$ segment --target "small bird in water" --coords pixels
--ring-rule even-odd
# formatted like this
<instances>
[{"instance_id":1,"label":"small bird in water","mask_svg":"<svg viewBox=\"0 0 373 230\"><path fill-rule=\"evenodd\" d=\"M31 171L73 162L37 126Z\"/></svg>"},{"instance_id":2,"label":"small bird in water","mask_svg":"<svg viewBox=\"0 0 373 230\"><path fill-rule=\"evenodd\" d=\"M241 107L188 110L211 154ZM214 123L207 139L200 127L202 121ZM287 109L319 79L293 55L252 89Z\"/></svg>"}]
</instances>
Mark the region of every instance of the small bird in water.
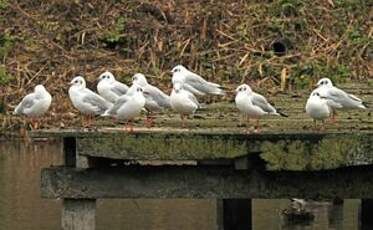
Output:
<instances>
[{"instance_id":1,"label":"small bird in water","mask_svg":"<svg viewBox=\"0 0 373 230\"><path fill-rule=\"evenodd\" d=\"M171 107L170 100L170 96L161 91L160 89L148 83L145 76L144 75L140 73L136 73L132 78L133 82L133 84L128 91L127 95L130 95L134 93L139 86L143 89L145 100L145 108L147 112L147 118L146 123L148 127L152 126L153 121L150 115L150 113L154 112L158 112Z\"/></svg>"},{"instance_id":2,"label":"small bird in water","mask_svg":"<svg viewBox=\"0 0 373 230\"><path fill-rule=\"evenodd\" d=\"M100 115L110 108L113 104L105 100L104 98L90 90L91 89L86 88L86 84L85 79L81 76L77 76L70 82L69 95L71 101L74 107L82 113L89 116L88 122L87 126L89 126L94 115Z\"/></svg>"},{"instance_id":3,"label":"small bird in water","mask_svg":"<svg viewBox=\"0 0 373 230\"><path fill-rule=\"evenodd\" d=\"M199 96L203 96L207 94L212 95L225 95L221 85L207 81L200 76L188 70L188 69L181 65L178 65L173 68L171 72L173 76L172 77L172 84L174 85L178 83L182 85L185 90L189 91L195 95Z\"/></svg>"},{"instance_id":4,"label":"small bird in water","mask_svg":"<svg viewBox=\"0 0 373 230\"><path fill-rule=\"evenodd\" d=\"M341 108L336 106L338 106L338 104L334 104L333 100L329 100L325 97L322 97L318 91L314 90L309 97L306 103L306 113L312 118L313 118L315 126L315 129L317 129L317 121L320 120L322 121L322 129L324 129L324 127L325 119L329 118L333 110L332 105L336 108Z\"/></svg>"},{"instance_id":5,"label":"small bird in water","mask_svg":"<svg viewBox=\"0 0 373 230\"><path fill-rule=\"evenodd\" d=\"M112 103L114 103L118 97L119 97L126 94L128 90L128 86L116 80L114 76L111 72L107 71L106 71L100 75L98 79L99 81L97 85L97 90L100 95L101 96L108 101Z\"/></svg>"},{"instance_id":6,"label":"small bird in water","mask_svg":"<svg viewBox=\"0 0 373 230\"><path fill-rule=\"evenodd\" d=\"M238 86L236 90L236 95L235 100L236 106L240 112L247 116L248 123L250 118L256 119L257 121L255 132L260 131L259 126L259 119L264 115L275 115L280 116L287 117L287 115L277 111L272 105L268 103L265 97L257 93L253 92L250 86L246 84L241 84L243 85Z\"/></svg>"},{"instance_id":7,"label":"small bird in water","mask_svg":"<svg viewBox=\"0 0 373 230\"><path fill-rule=\"evenodd\" d=\"M330 106L332 110L331 114L332 118L332 121L335 121L336 110L339 109L345 110L350 109L365 109L367 108L365 103L359 98L351 94L349 94L342 90L334 86L333 87L332 81L328 78L323 78L318 81L316 91L321 95L319 96L324 97L333 102L334 103L329 103Z\"/></svg>"},{"instance_id":8,"label":"small bird in water","mask_svg":"<svg viewBox=\"0 0 373 230\"><path fill-rule=\"evenodd\" d=\"M185 127L185 123L184 118L190 114L194 114L197 109L201 107L198 101L194 95L190 92L184 89L183 85L179 83L175 83L177 84L174 84L173 89L170 96L170 101L172 109L180 114L182 122L182 127Z\"/></svg>"},{"instance_id":9,"label":"small bird in water","mask_svg":"<svg viewBox=\"0 0 373 230\"><path fill-rule=\"evenodd\" d=\"M131 120L136 117L140 114L145 105L145 98L143 94L143 90L141 87L137 87L135 92L130 95L124 95L118 98L112 107L105 112L102 116L112 116L120 120L125 120L128 122L127 123L125 128L126 130L128 126L131 133L133 131L133 127L131 123Z\"/></svg>"},{"instance_id":10,"label":"small bird in water","mask_svg":"<svg viewBox=\"0 0 373 230\"><path fill-rule=\"evenodd\" d=\"M20 115L24 115L28 117L31 117L31 127L37 129L38 127L38 123L34 119L41 116L47 112L50 106L52 101L52 97L43 85L38 85L34 88L34 92L31 93L25 96L22 100L16 107L14 111L14 114Z\"/></svg>"}]
</instances>

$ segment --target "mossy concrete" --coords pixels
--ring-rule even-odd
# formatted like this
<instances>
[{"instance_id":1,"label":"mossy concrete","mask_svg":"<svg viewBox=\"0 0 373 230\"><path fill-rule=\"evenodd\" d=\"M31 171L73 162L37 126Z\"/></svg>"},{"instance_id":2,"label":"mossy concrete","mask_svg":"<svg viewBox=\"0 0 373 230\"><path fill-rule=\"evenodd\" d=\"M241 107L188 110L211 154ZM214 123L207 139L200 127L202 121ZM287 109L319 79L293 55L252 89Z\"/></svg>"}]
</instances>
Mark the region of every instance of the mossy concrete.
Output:
<instances>
[{"instance_id":1,"label":"mossy concrete","mask_svg":"<svg viewBox=\"0 0 373 230\"><path fill-rule=\"evenodd\" d=\"M201 167L189 166L129 166L123 167L91 169L85 170L62 167L43 169L41 181L41 195L45 198L99 199L104 198L126 198L130 199L143 198L163 199L168 198L206 198L210 199L217 198L264 198L269 199L299 197L318 200L339 198L373 198L373 168L368 166L362 167L355 167L319 172L308 172L280 171L270 172L257 169L253 170L236 170L232 167L210 166Z\"/></svg>"},{"instance_id":2,"label":"mossy concrete","mask_svg":"<svg viewBox=\"0 0 373 230\"><path fill-rule=\"evenodd\" d=\"M100 138L78 138L77 145L77 150L79 154L83 155L104 157L116 159L135 160L197 160L208 159L233 158L247 154L246 142L234 135L208 135L188 133L180 134L156 134L148 133L150 134L120 135L113 135L112 137Z\"/></svg>"},{"instance_id":3,"label":"mossy concrete","mask_svg":"<svg viewBox=\"0 0 373 230\"><path fill-rule=\"evenodd\" d=\"M302 141L298 140L294 141L284 140L275 143L266 141L261 147L261 157L268 163L267 166L269 170L323 170L349 166L373 164L373 135L353 134L348 134L338 135L332 134L324 136L320 141L304 140Z\"/></svg>"},{"instance_id":4,"label":"mossy concrete","mask_svg":"<svg viewBox=\"0 0 373 230\"><path fill-rule=\"evenodd\" d=\"M187 160L196 161L233 160L243 157L247 157L253 154L259 154L266 164L268 170L324 170L350 166L373 164L373 133L318 133L280 133L248 135L237 133L191 132L159 132L145 132L132 134L124 133L105 133L100 136L96 133L92 136L77 137L77 153L83 156L125 160L131 160L140 161L144 160L169 161L180 161Z\"/></svg>"}]
</instances>

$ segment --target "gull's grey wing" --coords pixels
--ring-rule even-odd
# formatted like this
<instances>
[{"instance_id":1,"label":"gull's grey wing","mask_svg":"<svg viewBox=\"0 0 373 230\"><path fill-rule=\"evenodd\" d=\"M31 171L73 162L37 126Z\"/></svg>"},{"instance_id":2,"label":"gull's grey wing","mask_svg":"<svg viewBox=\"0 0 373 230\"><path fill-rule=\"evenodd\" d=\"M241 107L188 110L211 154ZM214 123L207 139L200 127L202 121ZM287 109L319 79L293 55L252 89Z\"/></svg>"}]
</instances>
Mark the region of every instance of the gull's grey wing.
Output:
<instances>
[{"instance_id":1,"label":"gull's grey wing","mask_svg":"<svg viewBox=\"0 0 373 230\"><path fill-rule=\"evenodd\" d=\"M171 108L169 95L166 94L156 87L148 84L144 89L144 92L149 95L144 95L147 97L151 97L152 100L156 102L159 106L165 108Z\"/></svg>"},{"instance_id":2,"label":"gull's grey wing","mask_svg":"<svg viewBox=\"0 0 373 230\"><path fill-rule=\"evenodd\" d=\"M328 97L321 97L326 100L328 106L332 108L333 109L339 109L343 107L341 104Z\"/></svg>"},{"instance_id":3,"label":"gull's grey wing","mask_svg":"<svg viewBox=\"0 0 373 230\"><path fill-rule=\"evenodd\" d=\"M220 85L215 83L209 82L204 79L200 76L194 73L190 72L185 76L185 83L190 85L191 86L195 89L201 92L210 94L219 95L224 95L224 91L222 90Z\"/></svg>"},{"instance_id":4,"label":"gull's grey wing","mask_svg":"<svg viewBox=\"0 0 373 230\"><path fill-rule=\"evenodd\" d=\"M121 96L127 93L127 92L129 88L128 86L120 82L117 81L113 83L111 89L113 92L119 96Z\"/></svg>"},{"instance_id":5,"label":"gull's grey wing","mask_svg":"<svg viewBox=\"0 0 373 230\"><path fill-rule=\"evenodd\" d=\"M253 92L251 96L251 100L253 104L259 107L264 111L268 113L277 113L276 109L270 104L267 101L265 97L257 93Z\"/></svg>"},{"instance_id":6,"label":"gull's grey wing","mask_svg":"<svg viewBox=\"0 0 373 230\"><path fill-rule=\"evenodd\" d=\"M355 105L361 104L361 100L355 97L356 96L351 97L351 96L342 90L335 87L328 89L328 93L327 97L334 101L335 102L341 104L344 108L344 106Z\"/></svg>"},{"instance_id":7,"label":"gull's grey wing","mask_svg":"<svg viewBox=\"0 0 373 230\"><path fill-rule=\"evenodd\" d=\"M108 111L107 113L111 115L115 115L121 106L122 107L130 98L130 97L126 95L123 95L121 96L117 99L113 105Z\"/></svg>"},{"instance_id":8,"label":"gull's grey wing","mask_svg":"<svg viewBox=\"0 0 373 230\"><path fill-rule=\"evenodd\" d=\"M187 83L184 83L183 85L184 89L192 93L193 94L200 96L203 96L207 94L203 92L198 90L198 89L195 88L191 85Z\"/></svg>"},{"instance_id":9,"label":"gull's grey wing","mask_svg":"<svg viewBox=\"0 0 373 230\"><path fill-rule=\"evenodd\" d=\"M348 94L348 97L355 101L360 102L362 103L363 101L359 98L351 94Z\"/></svg>"},{"instance_id":10,"label":"gull's grey wing","mask_svg":"<svg viewBox=\"0 0 373 230\"><path fill-rule=\"evenodd\" d=\"M36 94L32 93L27 95L26 95L22 100L17 106L15 109L15 114L21 114L23 113L25 109L29 109L30 108L35 104L38 99L35 95Z\"/></svg>"},{"instance_id":11,"label":"gull's grey wing","mask_svg":"<svg viewBox=\"0 0 373 230\"><path fill-rule=\"evenodd\" d=\"M101 114L103 113L110 108L112 104L100 96L94 93L88 89L84 90L85 94L83 97L83 102L88 103L89 103L92 108L97 112L95 113Z\"/></svg>"},{"instance_id":12,"label":"gull's grey wing","mask_svg":"<svg viewBox=\"0 0 373 230\"><path fill-rule=\"evenodd\" d=\"M195 96L195 95L188 91L186 91L188 95L188 97L192 102L196 104L199 109L201 107L196 97Z\"/></svg>"}]
</instances>

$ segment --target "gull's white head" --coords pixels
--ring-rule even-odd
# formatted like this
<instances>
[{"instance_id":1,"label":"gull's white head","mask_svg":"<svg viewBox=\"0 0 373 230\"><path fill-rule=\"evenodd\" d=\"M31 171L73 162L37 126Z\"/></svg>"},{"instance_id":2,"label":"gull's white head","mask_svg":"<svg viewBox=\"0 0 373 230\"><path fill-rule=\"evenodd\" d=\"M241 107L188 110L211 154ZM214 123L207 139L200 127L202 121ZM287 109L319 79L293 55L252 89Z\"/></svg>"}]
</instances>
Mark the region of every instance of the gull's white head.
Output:
<instances>
[{"instance_id":1,"label":"gull's white head","mask_svg":"<svg viewBox=\"0 0 373 230\"><path fill-rule=\"evenodd\" d=\"M141 87L137 87L136 90L137 93L143 93L143 89Z\"/></svg>"},{"instance_id":2,"label":"gull's white head","mask_svg":"<svg viewBox=\"0 0 373 230\"><path fill-rule=\"evenodd\" d=\"M100 81L104 80L107 81L111 82L115 81L115 77L114 76L111 72L107 71L106 71L100 75L98 79Z\"/></svg>"},{"instance_id":3,"label":"gull's white head","mask_svg":"<svg viewBox=\"0 0 373 230\"><path fill-rule=\"evenodd\" d=\"M143 87L147 85L148 84L145 76L141 73L137 73L135 74L134 74L132 78L133 84L135 84L141 87Z\"/></svg>"},{"instance_id":4,"label":"gull's white head","mask_svg":"<svg viewBox=\"0 0 373 230\"><path fill-rule=\"evenodd\" d=\"M36 85L34 89L34 92L39 93L45 92L46 90L44 86L40 84L38 85Z\"/></svg>"},{"instance_id":5,"label":"gull's white head","mask_svg":"<svg viewBox=\"0 0 373 230\"><path fill-rule=\"evenodd\" d=\"M182 65L176 65L171 71L172 74L181 73L185 72L186 71L188 70Z\"/></svg>"},{"instance_id":6,"label":"gull's white head","mask_svg":"<svg viewBox=\"0 0 373 230\"><path fill-rule=\"evenodd\" d=\"M333 86L332 81L328 78L323 78L319 80L317 84L318 87L322 86L326 86L331 87Z\"/></svg>"},{"instance_id":7,"label":"gull's white head","mask_svg":"<svg viewBox=\"0 0 373 230\"><path fill-rule=\"evenodd\" d=\"M86 83L83 77L81 76L76 76L70 83L70 85L82 88L85 88L86 87Z\"/></svg>"},{"instance_id":8,"label":"gull's white head","mask_svg":"<svg viewBox=\"0 0 373 230\"><path fill-rule=\"evenodd\" d=\"M238 86L236 90L237 93L243 92L247 94L253 93L252 92L252 90L250 86L246 84L241 84L243 85Z\"/></svg>"},{"instance_id":9,"label":"gull's white head","mask_svg":"<svg viewBox=\"0 0 373 230\"><path fill-rule=\"evenodd\" d=\"M311 97L319 97L320 98L321 97L319 92L313 92L312 94L311 92Z\"/></svg>"},{"instance_id":10,"label":"gull's white head","mask_svg":"<svg viewBox=\"0 0 373 230\"><path fill-rule=\"evenodd\" d=\"M315 90L310 94L310 98L315 99L323 99L321 100L328 99L326 97L321 95L319 92L320 91Z\"/></svg>"},{"instance_id":11,"label":"gull's white head","mask_svg":"<svg viewBox=\"0 0 373 230\"><path fill-rule=\"evenodd\" d=\"M175 83L177 84L174 84L173 89L175 92L175 93L179 93L182 89L183 91L183 85L179 83Z\"/></svg>"}]
</instances>

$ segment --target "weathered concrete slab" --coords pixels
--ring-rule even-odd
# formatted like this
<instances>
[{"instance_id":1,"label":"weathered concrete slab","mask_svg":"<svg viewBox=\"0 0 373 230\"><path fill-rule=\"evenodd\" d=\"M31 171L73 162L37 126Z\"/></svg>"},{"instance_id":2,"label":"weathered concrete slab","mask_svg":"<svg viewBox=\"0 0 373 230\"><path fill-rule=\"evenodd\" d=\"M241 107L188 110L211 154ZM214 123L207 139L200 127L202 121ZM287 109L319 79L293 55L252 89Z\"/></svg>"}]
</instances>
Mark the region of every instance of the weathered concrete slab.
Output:
<instances>
[{"instance_id":1,"label":"weathered concrete slab","mask_svg":"<svg viewBox=\"0 0 373 230\"><path fill-rule=\"evenodd\" d=\"M259 154L267 163L268 170L322 170L350 166L373 164L373 134L367 133L354 134L350 133L321 134L307 133L263 134L254 135L209 133L194 133L147 133L106 135L102 137L87 137L77 138L77 153L84 156L128 160L140 160L179 161L188 160L197 161L226 159L230 160L252 154Z\"/></svg>"},{"instance_id":2,"label":"weathered concrete slab","mask_svg":"<svg viewBox=\"0 0 373 230\"><path fill-rule=\"evenodd\" d=\"M279 172L236 170L231 167L188 167L184 166L164 167L141 167L104 168L98 169L50 168L42 170L41 190L42 198L72 198L76 199L83 198L203 198L281 198L299 197L314 199L331 199L335 197L346 198L373 198L373 166L354 167L318 172L297 172L283 171Z\"/></svg>"},{"instance_id":3,"label":"weathered concrete slab","mask_svg":"<svg viewBox=\"0 0 373 230\"><path fill-rule=\"evenodd\" d=\"M91 132L77 132L72 136L63 136L64 140L74 138L76 145L76 151L79 156L94 158L102 158L135 161L187 161L200 162L226 160L230 161L254 154L259 154L267 163L267 168L271 170L321 170L352 166L373 164L373 130L369 132L330 132L324 133L304 132L270 133L250 134L230 132L220 132L208 130L193 130L186 132L172 130L143 130L132 133L113 131Z\"/></svg>"}]
</instances>

